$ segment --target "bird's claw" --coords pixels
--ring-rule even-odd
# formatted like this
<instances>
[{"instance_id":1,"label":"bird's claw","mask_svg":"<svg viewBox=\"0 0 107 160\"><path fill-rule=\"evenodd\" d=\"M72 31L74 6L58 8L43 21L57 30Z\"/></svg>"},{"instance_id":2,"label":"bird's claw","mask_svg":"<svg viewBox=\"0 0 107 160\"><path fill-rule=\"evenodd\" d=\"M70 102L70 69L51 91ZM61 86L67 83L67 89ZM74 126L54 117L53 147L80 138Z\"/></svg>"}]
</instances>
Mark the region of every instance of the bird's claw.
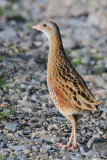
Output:
<instances>
[{"instance_id":1,"label":"bird's claw","mask_svg":"<svg viewBox=\"0 0 107 160\"><path fill-rule=\"evenodd\" d=\"M53 144L56 146L62 149L67 149L68 147L69 150L73 150L77 149L80 145L78 142L74 144L73 143L73 147L72 145L71 148L69 144L65 145L64 145L60 143Z\"/></svg>"}]
</instances>

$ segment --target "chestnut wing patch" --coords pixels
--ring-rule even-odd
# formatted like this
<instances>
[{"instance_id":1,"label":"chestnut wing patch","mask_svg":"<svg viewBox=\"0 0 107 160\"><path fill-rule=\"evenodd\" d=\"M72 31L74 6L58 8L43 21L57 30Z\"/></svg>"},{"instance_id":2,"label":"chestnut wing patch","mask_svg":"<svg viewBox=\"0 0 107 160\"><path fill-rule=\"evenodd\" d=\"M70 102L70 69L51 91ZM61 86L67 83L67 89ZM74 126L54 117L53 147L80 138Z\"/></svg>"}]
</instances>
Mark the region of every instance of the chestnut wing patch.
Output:
<instances>
[{"instance_id":1,"label":"chestnut wing patch","mask_svg":"<svg viewBox=\"0 0 107 160\"><path fill-rule=\"evenodd\" d=\"M57 99L56 97L56 101L55 103L55 100L53 100L56 106L56 103L58 104L59 104L59 110L61 110L67 115L70 113L68 112L81 111L81 110L78 106L73 103L73 101L68 100L68 98L66 88L64 89L65 88L60 88L58 85L59 84L54 85L54 91L56 95Z\"/></svg>"}]
</instances>

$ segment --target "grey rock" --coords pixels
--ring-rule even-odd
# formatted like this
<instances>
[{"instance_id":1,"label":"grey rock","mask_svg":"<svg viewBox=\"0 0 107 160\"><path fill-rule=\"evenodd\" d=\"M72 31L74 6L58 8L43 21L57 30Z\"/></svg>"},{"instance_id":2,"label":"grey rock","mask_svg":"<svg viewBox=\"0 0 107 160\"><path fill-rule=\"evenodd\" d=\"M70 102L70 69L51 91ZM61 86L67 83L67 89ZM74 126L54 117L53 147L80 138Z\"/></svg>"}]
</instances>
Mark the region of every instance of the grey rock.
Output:
<instances>
[{"instance_id":1,"label":"grey rock","mask_svg":"<svg viewBox=\"0 0 107 160\"><path fill-rule=\"evenodd\" d=\"M4 142L2 142L0 146L0 148L7 148L7 144Z\"/></svg>"},{"instance_id":2,"label":"grey rock","mask_svg":"<svg viewBox=\"0 0 107 160\"><path fill-rule=\"evenodd\" d=\"M49 145L48 145L44 147L46 150L50 150L52 147Z\"/></svg>"},{"instance_id":3,"label":"grey rock","mask_svg":"<svg viewBox=\"0 0 107 160\"><path fill-rule=\"evenodd\" d=\"M30 155L32 159L36 159L37 155L37 153L35 152L31 153Z\"/></svg>"},{"instance_id":4,"label":"grey rock","mask_svg":"<svg viewBox=\"0 0 107 160\"><path fill-rule=\"evenodd\" d=\"M30 96L27 95L23 97L23 100L26 101L30 101L30 99L31 101Z\"/></svg>"},{"instance_id":5,"label":"grey rock","mask_svg":"<svg viewBox=\"0 0 107 160\"><path fill-rule=\"evenodd\" d=\"M93 158L90 160L101 160L103 158Z\"/></svg>"},{"instance_id":6,"label":"grey rock","mask_svg":"<svg viewBox=\"0 0 107 160\"><path fill-rule=\"evenodd\" d=\"M3 123L6 129L7 129L14 132L17 128L17 124L15 123Z\"/></svg>"},{"instance_id":7,"label":"grey rock","mask_svg":"<svg viewBox=\"0 0 107 160\"><path fill-rule=\"evenodd\" d=\"M76 157L70 156L71 160L82 160L82 158L78 158Z\"/></svg>"},{"instance_id":8,"label":"grey rock","mask_svg":"<svg viewBox=\"0 0 107 160\"><path fill-rule=\"evenodd\" d=\"M14 137L13 138L13 133L8 133L6 136L8 141L11 141Z\"/></svg>"},{"instance_id":9,"label":"grey rock","mask_svg":"<svg viewBox=\"0 0 107 160\"><path fill-rule=\"evenodd\" d=\"M88 151L88 152L83 155L87 155L85 156L88 157L92 158L93 156L93 158L98 156L100 154L98 152L91 150Z\"/></svg>"},{"instance_id":10,"label":"grey rock","mask_svg":"<svg viewBox=\"0 0 107 160\"><path fill-rule=\"evenodd\" d=\"M32 150L35 152L39 151L37 150L39 149L35 146L32 146Z\"/></svg>"},{"instance_id":11,"label":"grey rock","mask_svg":"<svg viewBox=\"0 0 107 160\"><path fill-rule=\"evenodd\" d=\"M26 148L25 146L19 145L15 146L17 145L8 145L8 147L16 151L19 151L27 149Z\"/></svg>"},{"instance_id":12,"label":"grey rock","mask_svg":"<svg viewBox=\"0 0 107 160\"><path fill-rule=\"evenodd\" d=\"M0 7L3 8L10 7L11 5L11 3L10 2L5 0L1 0L0 3Z\"/></svg>"},{"instance_id":13,"label":"grey rock","mask_svg":"<svg viewBox=\"0 0 107 160\"><path fill-rule=\"evenodd\" d=\"M107 113L107 108L105 108L99 107L99 110L104 111L102 112Z\"/></svg>"},{"instance_id":14,"label":"grey rock","mask_svg":"<svg viewBox=\"0 0 107 160\"><path fill-rule=\"evenodd\" d=\"M24 151L23 149L24 154L29 154L30 152L30 150L29 149L25 149Z\"/></svg>"},{"instance_id":15,"label":"grey rock","mask_svg":"<svg viewBox=\"0 0 107 160\"><path fill-rule=\"evenodd\" d=\"M42 146L40 149L40 151L42 154L47 152L47 150Z\"/></svg>"},{"instance_id":16,"label":"grey rock","mask_svg":"<svg viewBox=\"0 0 107 160\"><path fill-rule=\"evenodd\" d=\"M106 90L107 87L107 83L103 80L105 79L100 78L102 77L96 76L91 75L91 77L89 74L88 76L84 76L84 79L87 81L92 82L92 83L102 87L103 86Z\"/></svg>"},{"instance_id":17,"label":"grey rock","mask_svg":"<svg viewBox=\"0 0 107 160\"><path fill-rule=\"evenodd\" d=\"M24 107L20 108L25 112L29 112L28 113L32 112L32 109L35 108L35 104L31 102L23 100L18 100L18 103Z\"/></svg>"},{"instance_id":18,"label":"grey rock","mask_svg":"<svg viewBox=\"0 0 107 160\"><path fill-rule=\"evenodd\" d=\"M54 125L49 125L47 129L50 131L51 129L52 131L54 127L52 126Z\"/></svg>"},{"instance_id":19,"label":"grey rock","mask_svg":"<svg viewBox=\"0 0 107 160\"><path fill-rule=\"evenodd\" d=\"M81 145L80 147L80 151L83 156L84 154L85 153L89 151L89 147L88 149L87 145L83 144L85 145Z\"/></svg>"},{"instance_id":20,"label":"grey rock","mask_svg":"<svg viewBox=\"0 0 107 160\"><path fill-rule=\"evenodd\" d=\"M7 28L3 31L0 32L0 43L4 42L2 41L13 40L13 38L16 38L16 32L13 28L9 27Z\"/></svg>"},{"instance_id":21,"label":"grey rock","mask_svg":"<svg viewBox=\"0 0 107 160\"><path fill-rule=\"evenodd\" d=\"M39 138L37 139L35 139L34 142L36 144L40 144L38 145L42 144L42 140Z\"/></svg>"},{"instance_id":22,"label":"grey rock","mask_svg":"<svg viewBox=\"0 0 107 160\"><path fill-rule=\"evenodd\" d=\"M22 89L26 89L26 85L25 84L21 84L20 86Z\"/></svg>"},{"instance_id":23,"label":"grey rock","mask_svg":"<svg viewBox=\"0 0 107 160\"><path fill-rule=\"evenodd\" d=\"M50 3L49 4L47 9L46 16L50 16L48 15L53 16L63 16L67 15L67 13L69 9L72 4L72 1L68 0L67 0L62 3L62 1L61 0L57 1L55 1L57 0L53 1ZM60 5L60 13L58 12L59 8ZM54 9L54 12L51 11Z\"/></svg>"},{"instance_id":24,"label":"grey rock","mask_svg":"<svg viewBox=\"0 0 107 160\"><path fill-rule=\"evenodd\" d=\"M107 142L103 139L101 139L97 137L92 137L88 142L87 146L92 149L98 152L106 152L107 150Z\"/></svg>"},{"instance_id":25,"label":"grey rock","mask_svg":"<svg viewBox=\"0 0 107 160\"><path fill-rule=\"evenodd\" d=\"M90 14L90 16L88 18L88 22L90 22L90 23L95 25L99 25L100 22L98 18L95 14L94 12L94 14Z\"/></svg>"}]
</instances>

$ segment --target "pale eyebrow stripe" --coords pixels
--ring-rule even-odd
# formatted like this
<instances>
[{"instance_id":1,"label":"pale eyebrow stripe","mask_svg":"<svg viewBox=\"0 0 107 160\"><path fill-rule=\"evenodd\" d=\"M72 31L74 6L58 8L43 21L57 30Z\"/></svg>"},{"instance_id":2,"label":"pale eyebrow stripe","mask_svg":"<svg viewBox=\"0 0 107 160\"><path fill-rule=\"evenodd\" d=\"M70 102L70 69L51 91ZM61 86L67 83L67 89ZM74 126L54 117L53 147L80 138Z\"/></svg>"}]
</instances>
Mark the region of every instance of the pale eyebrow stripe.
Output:
<instances>
[{"instance_id":1,"label":"pale eyebrow stripe","mask_svg":"<svg viewBox=\"0 0 107 160\"><path fill-rule=\"evenodd\" d=\"M49 22L47 22L48 25L52 30L55 35L57 32L57 30L55 26Z\"/></svg>"}]
</instances>

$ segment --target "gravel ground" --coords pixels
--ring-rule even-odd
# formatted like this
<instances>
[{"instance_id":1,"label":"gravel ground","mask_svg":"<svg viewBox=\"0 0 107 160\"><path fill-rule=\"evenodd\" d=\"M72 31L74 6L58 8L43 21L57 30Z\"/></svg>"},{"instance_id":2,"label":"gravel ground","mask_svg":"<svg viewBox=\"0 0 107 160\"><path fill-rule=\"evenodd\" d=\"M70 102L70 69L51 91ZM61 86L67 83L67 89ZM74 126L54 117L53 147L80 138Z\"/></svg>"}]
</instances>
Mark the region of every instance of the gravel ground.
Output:
<instances>
[{"instance_id":1,"label":"gravel ground","mask_svg":"<svg viewBox=\"0 0 107 160\"><path fill-rule=\"evenodd\" d=\"M107 121L106 117L107 111L107 35L107 25L106 21L107 15L107 0L91 0L87 1L83 0L66 0L66 2L59 1L39 0L13 1L15 0L0 0L0 159L3 160L79 160L105 160L107 157ZM31 26L42 20L50 20L48 19L54 20L60 27L64 45L67 55L81 75L83 76L92 92L98 100L102 101L102 105L99 106L99 111L91 113L80 118L78 122L77 134L77 138L80 143L80 149L73 151L60 149L54 146L55 141L65 143L68 141L72 127L71 122L67 120L64 116L59 113L52 102L48 91L46 78L47 72L48 41L44 34L31 29Z\"/></svg>"}]
</instances>

